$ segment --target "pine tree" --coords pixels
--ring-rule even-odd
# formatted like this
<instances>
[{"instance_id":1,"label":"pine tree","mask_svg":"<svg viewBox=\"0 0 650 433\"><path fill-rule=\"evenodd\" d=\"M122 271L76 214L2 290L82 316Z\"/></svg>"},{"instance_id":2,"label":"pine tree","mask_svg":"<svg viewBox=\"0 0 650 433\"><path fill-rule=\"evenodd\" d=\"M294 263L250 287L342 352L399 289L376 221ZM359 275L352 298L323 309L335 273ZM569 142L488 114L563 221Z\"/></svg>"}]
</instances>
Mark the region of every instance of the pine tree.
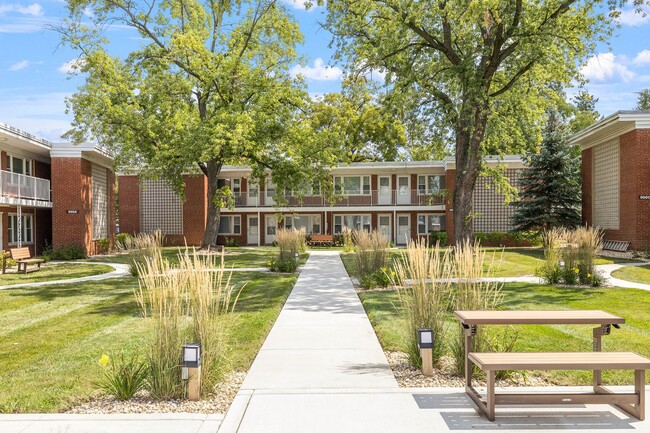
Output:
<instances>
[{"instance_id":1,"label":"pine tree","mask_svg":"<svg viewBox=\"0 0 650 433\"><path fill-rule=\"evenodd\" d=\"M569 147L564 129L559 123L557 115L550 114L539 154L528 154L526 165L527 169L523 173L518 186L519 190L519 201L513 202L516 209L512 219L512 223L516 230L542 230L557 227L574 227L581 224L581 175L580 156Z\"/></svg>"}]
</instances>

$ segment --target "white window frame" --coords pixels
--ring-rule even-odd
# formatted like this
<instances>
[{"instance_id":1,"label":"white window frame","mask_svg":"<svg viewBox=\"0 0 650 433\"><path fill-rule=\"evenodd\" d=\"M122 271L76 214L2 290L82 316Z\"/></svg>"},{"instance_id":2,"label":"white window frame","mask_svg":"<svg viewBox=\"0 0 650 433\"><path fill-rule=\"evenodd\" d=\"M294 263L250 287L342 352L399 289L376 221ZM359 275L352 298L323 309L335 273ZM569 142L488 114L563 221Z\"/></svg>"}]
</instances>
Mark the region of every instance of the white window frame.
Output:
<instances>
[{"instance_id":1,"label":"white window frame","mask_svg":"<svg viewBox=\"0 0 650 433\"><path fill-rule=\"evenodd\" d=\"M33 161L30 159L10 154L6 154L6 161L7 165L6 170L10 172L14 173L14 159L18 159L22 160L22 173L15 173L29 176L33 176Z\"/></svg>"},{"instance_id":2,"label":"white window frame","mask_svg":"<svg viewBox=\"0 0 650 433\"><path fill-rule=\"evenodd\" d=\"M266 198L268 198L273 199L277 194L277 186L271 179L267 179L265 182L265 194ZM271 196L269 193L270 189L271 191L272 189L273 193Z\"/></svg>"},{"instance_id":3,"label":"white window frame","mask_svg":"<svg viewBox=\"0 0 650 433\"><path fill-rule=\"evenodd\" d=\"M241 183L241 178L234 178L232 179L231 180L231 189L232 193L236 196L240 194L241 192L241 187L242 181Z\"/></svg>"},{"instance_id":4,"label":"white window frame","mask_svg":"<svg viewBox=\"0 0 650 433\"><path fill-rule=\"evenodd\" d=\"M33 214L25 213L22 216L22 227L24 232L26 236L22 241L23 244L34 244L34 219ZM8 245L17 245L17 213L8 213ZM14 225L14 218L16 223Z\"/></svg>"},{"instance_id":5,"label":"white window frame","mask_svg":"<svg viewBox=\"0 0 650 433\"><path fill-rule=\"evenodd\" d=\"M322 226L322 218L320 214L294 214L290 215L285 215L285 228L289 229L294 227L294 218L308 218L308 230L306 230L306 234L321 234L323 229ZM313 229L316 224L316 221L319 229L316 233Z\"/></svg>"},{"instance_id":6,"label":"white window frame","mask_svg":"<svg viewBox=\"0 0 650 433\"><path fill-rule=\"evenodd\" d=\"M366 196L371 195L371 188L372 188L370 175L355 175L353 176L334 176L334 186L336 194L339 194L347 196ZM349 178L358 178L360 187L359 193L351 193L345 190L345 179Z\"/></svg>"},{"instance_id":7,"label":"white window frame","mask_svg":"<svg viewBox=\"0 0 650 433\"><path fill-rule=\"evenodd\" d=\"M418 175L417 182L417 187L418 195L427 195L431 194L436 193L442 190L442 188L438 188L435 190L431 189L430 186L429 178L434 177L442 178L442 175ZM424 188L420 188L423 184L424 181ZM442 180L438 183L442 185Z\"/></svg>"},{"instance_id":8,"label":"white window frame","mask_svg":"<svg viewBox=\"0 0 650 433\"><path fill-rule=\"evenodd\" d=\"M241 215L220 215L220 219L227 218L231 220L229 225L231 229L230 232L222 232L221 230L223 226L220 220L218 235L241 235ZM237 225L239 227L239 231L234 230ZM238 219L239 223L235 223L236 219Z\"/></svg>"},{"instance_id":9,"label":"white window frame","mask_svg":"<svg viewBox=\"0 0 650 433\"><path fill-rule=\"evenodd\" d=\"M445 215L438 213L418 213L416 222L417 226L417 234L420 235L427 235L431 232L427 230L429 226L429 218L436 217L441 218ZM422 232L420 230L421 225L420 222L420 217L424 217L425 219L424 229L428 231ZM444 231L442 229L442 221L438 220L440 221L440 231Z\"/></svg>"},{"instance_id":10,"label":"white window frame","mask_svg":"<svg viewBox=\"0 0 650 433\"><path fill-rule=\"evenodd\" d=\"M372 232L372 218L371 214L335 214L333 221L334 221L333 234L337 235L341 234L344 227L347 227L353 230L358 227L350 227L345 224L345 218L360 217L361 223L359 228L366 230L365 218L368 218L367 230L365 231ZM340 226L340 230L337 230L336 226ZM340 221L337 223L337 219Z\"/></svg>"}]
</instances>

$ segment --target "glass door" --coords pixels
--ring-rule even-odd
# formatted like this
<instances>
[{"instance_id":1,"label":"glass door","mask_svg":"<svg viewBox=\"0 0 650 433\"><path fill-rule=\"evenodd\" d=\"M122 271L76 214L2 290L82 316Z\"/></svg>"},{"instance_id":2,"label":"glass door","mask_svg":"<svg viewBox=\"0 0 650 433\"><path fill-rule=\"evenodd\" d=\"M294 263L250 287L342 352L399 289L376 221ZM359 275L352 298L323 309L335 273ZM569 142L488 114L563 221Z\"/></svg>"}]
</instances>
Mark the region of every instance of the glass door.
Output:
<instances>
[{"instance_id":1,"label":"glass door","mask_svg":"<svg viewBox=\"0 0 650 433\"><path fill-rule=\"evenodd\" d=\"M397 234L396 245L406 245L411 238L410 227L410 215L397 215Z\"/></svg>"},{"instance_id":2,"label":"glass door","mask_svg":"<svg viewBox=\"0 0 650 433\"><path fill-rule=\"evenodd\" d=\"M410 176L397 176L397 204L411 204L410 183Z\"/></svg>"},{"instance_id":3,"label":"glass door","mask_svg":"<svg viewBox=\"0 0 650 433\"><path fill-rule=\"evenodd\" d=\"M379 176L379 181L378 204L382 205L391 204L391 197L392 193L391 188L391 176Z\"/></svg>"},{"instance_id":4,"label":"glass door","mask_svg":"<svg viewBox=\"0 0 650 433\"><path fill-rule=\"evenodd\" d=\"M256 216L250 216L249 214L248 218L247 239L247 243L250 244L257 245L259 242L259 218Z\"/></svg>"}]
</instances>

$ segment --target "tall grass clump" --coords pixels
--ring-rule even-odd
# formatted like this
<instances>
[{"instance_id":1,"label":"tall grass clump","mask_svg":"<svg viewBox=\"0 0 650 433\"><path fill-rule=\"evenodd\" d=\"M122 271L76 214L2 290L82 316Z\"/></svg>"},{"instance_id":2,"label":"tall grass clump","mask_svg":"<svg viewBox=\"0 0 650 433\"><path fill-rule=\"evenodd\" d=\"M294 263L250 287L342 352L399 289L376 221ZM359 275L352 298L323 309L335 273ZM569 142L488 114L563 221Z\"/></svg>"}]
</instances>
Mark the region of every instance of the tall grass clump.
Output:
<instances>
[{"instance_id":1,"label":"tall grass clump","mask_svg":"<svg viewBox=\"0 0 650 433\"><path fill-rule=\"evenodd\" d=\"M407 317L406 350L410 362L417 367L421 366L421 359L417 341L416 332L417 328L432 328L434 335L433 360L435 366L439 363L445 348L445 315L449 307L449 296L451 281L451 258L448 250L443 254L437 245L432 249L427 247L427 243L422 239L408 243L406 252L394 263L394 275L392 279L398 291L400 304Z\"/></svg>"},{"instance_id":2,"label":"tall grass clump","mask_svg":"<svg viewBox=\"0 0 650 433\"><path fill-rule=\"evenodd\" d=\"M376 230L370 233L364 230L353 230L353 237L356 247L354 254L355 273L359 280L361 287L369 289L378 286L388 286L387 267L389 242L384 234Z\"/></svg>"},{"instance_id":3,"label":"tall grass clump","mask_svg":"<svg viewBox=\"0 0 650 433\"><path fill-rule=\"evenodd\" d=\"M544 279L547 284L588 285L596 287L602 283L602 278L595 268L595 261L596 255L602 248L602 241L603 233L601 229L590 227L580 227L575 229L555 228L545 232L543 236L545 252L545 263L538 271L538 275Z\"/></svg>"},{"instance_id":4,"label":"tall grass clump","mask_svg":"<svg viewBox=\"0 0 650 433\"><path fill-rule=\"evenodd\" d=\"M231 304L231 296L233 288L230 282L230 276L224 278L224 264L222 255L220 266L215 267L210 256L198 255L195 251L191 253L187 251L179 256L180 262L178 268L172 268L159 249L153 255L144 257L142 263L137 263L139 282L135 295L145 317L150 317L153 322L153 339L150 345L149 356L149 392L155 398L162 399L183 397L184 391L181 381L180 352L182 344L190 341L202 344L202 376L208 388L215 383L218 376L218 364L226 349L219 317L226 312Z\"/></svg>"},{"instance_id":5,"label":"tall grass clump","mask_svg":"<svg viewBox=\"0 0 650 433\"><path fill-rule=\"evenodd\" d=\"M503 300L502 283L486 280L494 275L494 271L498 266L494 257L488 262L485 251L481 249L479 245L469 241L465 241L454 248L450 257L453 269L451 273L454 277L455 283L451 292L451 302L454 310L498 310ZM507 329L500 335L491 328L478 327L477 332L473 339L473 350L479 352L512 351L516 340L516 334L510 335ZM451 352L456 373L460 375L464 375L465 343L465 338L462 326L459 326L455 337L451 342Z\"/></svg>"},{"instance_id":6,"label":"tall grass clump","mask_svg":"<svg viewBox=\"0 0 650 433\"><path fill-rule=\"evenodd\" d=\"M342 230L341 234L343 243L344 251L345 252L352 252L355 250L355 246L353 236L353 231L351 228L347 227L343 227Z\"/></svg>"},{"instance_id":7,"label":"tall grass clump","mask_svg":"<svg viewBox=\"0 0 650 433\"><path fill-rule=\"evenodd\" d=\"M277 246L279 250L278 257L272 259L269 263L269 268L275 272L295 272L298 265L298 258L300 254L306 251L306 237L304 229L294 229L296 228L286 229L282 228L277 230L275 240Z\"/></svg>"},{"instance_id":8,"label":"tall grass clump","mask_svg":"<svg viewBox=\"0 0 650 433\"><path fill-rule=\"evenodd\" d=\"M146 257L152 257L160 251L164 242L164 235L159 229L151 233L140 233L134 236L130 236L123 238L121 242L116 243L116 246L120 252L126 253L129 257L129 269L132 276L137 277L139 266L143 264Z\"/></svg>"}]
</instances>

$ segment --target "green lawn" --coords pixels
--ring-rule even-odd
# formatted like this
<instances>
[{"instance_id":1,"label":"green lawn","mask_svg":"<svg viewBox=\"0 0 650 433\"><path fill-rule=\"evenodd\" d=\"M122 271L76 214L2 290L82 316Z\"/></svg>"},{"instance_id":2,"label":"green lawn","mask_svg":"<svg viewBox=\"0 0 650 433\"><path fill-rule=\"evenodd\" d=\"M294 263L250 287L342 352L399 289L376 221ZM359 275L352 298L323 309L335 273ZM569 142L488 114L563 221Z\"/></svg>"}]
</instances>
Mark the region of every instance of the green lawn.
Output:
<instances>
[{"instance_id":1,"label":"green lawn","mask_svg":"<svg viewBox=\"0 0 650 433\"><path fill-rule=\"evenodd\" d=\"M40 271L31 272L26 274L18 274L14 273L6 274L0 274L0 286L24 283L35 283L45 281L49 281L78 278L102 274L114 271L111 266L95 264L91 265L87 265L67 263L60 264L42 264Z\"/></svg>"},{"instance_id":2,"label":"green lawn","mask_svg":"<svg viewBox=\"0 0 650 433\"><path fill-rule=\"evenodd\" d=\"M650 264L645 266L626 266L619 269L613 272L612 276L619 279L627 281L646 284L650 284Z\"/></svg>"},{"instance_id":3,"label":"green lawn","mask_svg":"<svg viewBox=\"0 0 650 433\"><path fill-rule=\"evenodd\" d=\"M248 268L267 267L268 261L278 253L277 247L259 247L253 248L227 247L224 257L224 261L227 268ZM117 255L98 256L89 258L88 261L97 262L109 262L130 264L130 257L125 254L115 254ZM184 248L172 247L163 247L162 252L163 256L168 259L171 263L178 263L178 255L184 253ZM307 256L303 254L301 258L301 264L305 262ZM214 259L218 261L218 256Z\"/></svg>"},{"instance_id":4,"label":"green lawn","mask_svg":"<svg viewBox=\"0 0 650 433\"><path fill-rule=\"evenodd\" d=\"M132 292L138 281L131 277L104 281L6 290L0 291L0 384L0 412L59 412L80 400L84 400L97 393L94 383L100 378L100 368L97 362L102 353L115 354L123 350L129 352L142 351L141 347L151 334L151 321L141 317ZM295 275L246 272L233 274L233 281L239 286L248 281L241 293L235 312L223 317L224 323L231 324L228 335L230 352L223 372L238 368L248 368L278 314L296 279Z\"/></svg>"},{"instance_id":5,"label":"green lawn","mask_svg":"<svg viewBox=\"0 0 650 433\"><path fill-rule=\"evenodd\" d=\"M504 288L505 300L503 308L515 310L548 309L546 310L581 309L588 310L592 309L603 310L624 317L627 323L620 330L613 329L611 335L603 337L603 346L605 351L631 351L650 356L650 293L642 290L615 288L575 288L569 289L527 284L506 284ZM590 351L592 342L592 326L552 326L530 325L516 327L519 333L515 351ZM397 295L395 291L379 291L375 292L360 292L360 297L371 321L384 348L391 350L402 350L405 332L405 322L400 313ZM591 383L591 376L589 372L544 371L536 373L543 375L553 383L564 385L587 385ZM633 384L633 373L626 371L608 371L604 373L605 383L627 385ZM455 329L457 323L450 313L448 320L449 329Z\"/></svg>"}]
</instances>

